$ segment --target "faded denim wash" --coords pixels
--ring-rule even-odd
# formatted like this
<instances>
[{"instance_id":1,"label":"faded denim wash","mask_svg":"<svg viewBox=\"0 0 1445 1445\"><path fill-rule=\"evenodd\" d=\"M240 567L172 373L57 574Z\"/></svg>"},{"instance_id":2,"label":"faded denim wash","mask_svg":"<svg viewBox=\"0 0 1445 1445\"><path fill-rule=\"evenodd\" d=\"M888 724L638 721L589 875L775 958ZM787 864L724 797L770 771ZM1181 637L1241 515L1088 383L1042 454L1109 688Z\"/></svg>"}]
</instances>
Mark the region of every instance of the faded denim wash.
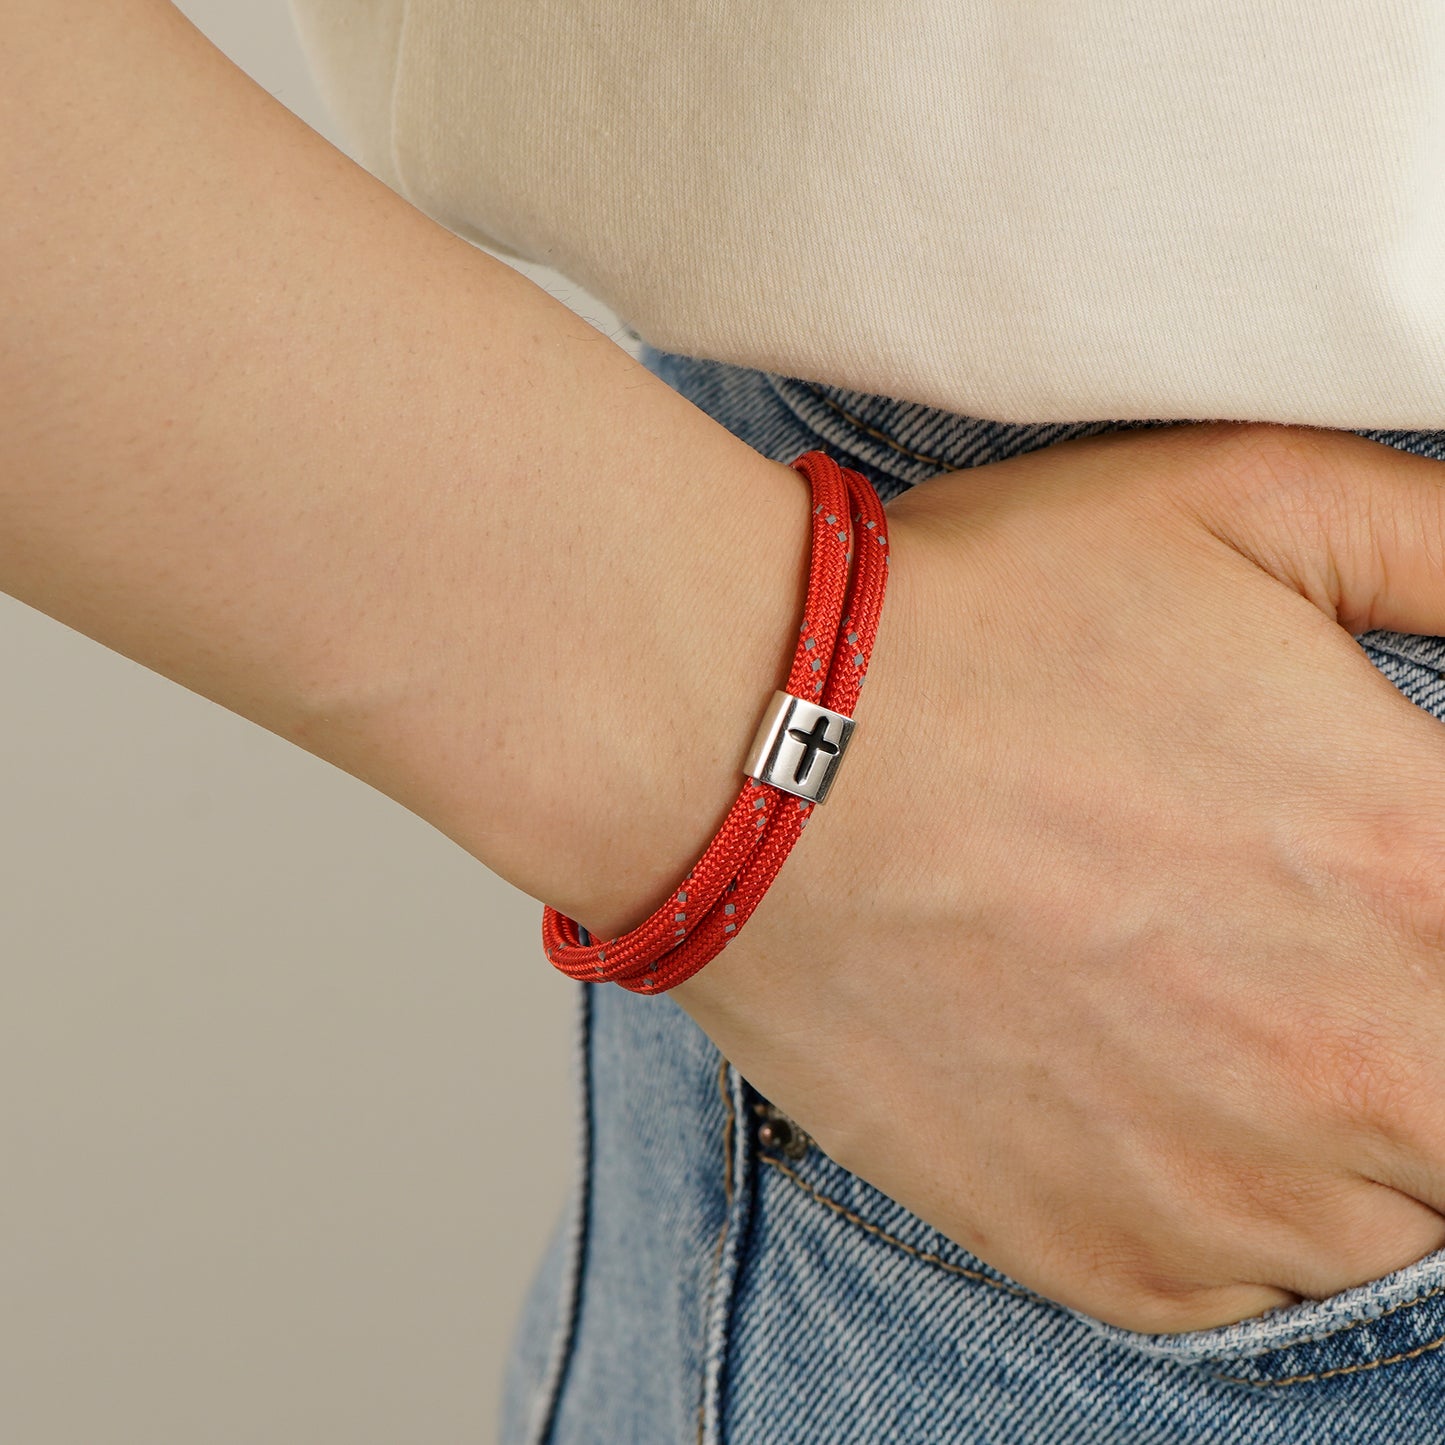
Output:
<instances>
[{"instance_id":1,"label":"faded denim wash","mask_svg":"<svg viewBox=\"0 0 1445 1445\"><path fill-rule=\"evenodd\" d=\"M990 1445L1362 1445L1445 1445L1445 1252L1326 1301L1301 1303L1236 1325L1184 1335L1134 1335L1043 1299L971 1255L779 1124L760 1142L764 1102L671 999L578 984L579 1175L573 1199L536 1277L508 1367L503 1445L747 1445L926 1442ZM934 474L988 463L1072 437L1151 422L1027 426L997 423L644 348L645 365L759 451L784 463L815 447L867 475L885 501ZM1371 661L1415 703L1445 718L1445 640L1376 632L1360 639ZM1445 433L1361 432L1378 441L1445 461Z\"/></svg>"}]
</instances>

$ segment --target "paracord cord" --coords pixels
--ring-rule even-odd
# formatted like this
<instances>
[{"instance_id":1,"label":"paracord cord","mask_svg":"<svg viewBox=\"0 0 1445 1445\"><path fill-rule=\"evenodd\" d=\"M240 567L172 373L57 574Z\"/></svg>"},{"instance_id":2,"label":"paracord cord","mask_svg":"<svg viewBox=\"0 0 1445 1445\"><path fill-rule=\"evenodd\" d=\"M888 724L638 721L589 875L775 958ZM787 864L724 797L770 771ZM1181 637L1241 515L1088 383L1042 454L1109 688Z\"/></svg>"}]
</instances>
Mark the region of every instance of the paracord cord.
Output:
<instances>
[{"instance_id":1,"label":"paracord cord","mask_svg":"<svg viewBox=\"0 0 1445 1445\"><path fill-rule=\"evenodd\" d=\"M750 776L714 839L669 899L633 930L607 941L583 940L584 928L549 906L543 906L542 935L547 958L565 975L583 982L614 982L637 993L662 993L694 974L735 938L765 892L809 819L815 803ZM886 587L888 563L886 517L876 491L861 473L842 468L822 451L810 451L790 464L810 480L813 496L811 557L803 619L786 692L851 717L865 678ZM850 579L849 521L858 553Z\"/></svg>"}]
</instances>

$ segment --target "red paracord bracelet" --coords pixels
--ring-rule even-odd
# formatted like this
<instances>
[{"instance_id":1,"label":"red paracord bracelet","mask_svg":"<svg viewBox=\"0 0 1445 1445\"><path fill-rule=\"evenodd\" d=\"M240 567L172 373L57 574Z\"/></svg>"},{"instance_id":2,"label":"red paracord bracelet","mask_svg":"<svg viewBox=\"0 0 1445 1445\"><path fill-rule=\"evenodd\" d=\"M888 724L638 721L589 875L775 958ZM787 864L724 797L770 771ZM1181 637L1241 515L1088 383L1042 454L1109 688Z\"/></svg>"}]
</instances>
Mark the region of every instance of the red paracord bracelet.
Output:
<instances>
[{"instance_id":1,"label":"red paracord bracelet","mask_svg":"<svg viewBox=\"0 0 1445 1445\"><path fill-rule=\"evenodd\" d=\"M582 982L615 982L635 992L655 995L692 976L738 935L798 838L816 802L823 802L853 727L852 715L867 670L886 586L888 563L885 512L874 488L859 472L842 468L822 451L810 451L790 464L811 481L813 500L809 581L798 645L785 692L774 692L743 767L748 779L717 834L670 899L632 931L601 943L552 907L543 907L542 936L547 957L563 973ZM857 547L849 551L850 519Z\"/></svg>"}]
</instances>

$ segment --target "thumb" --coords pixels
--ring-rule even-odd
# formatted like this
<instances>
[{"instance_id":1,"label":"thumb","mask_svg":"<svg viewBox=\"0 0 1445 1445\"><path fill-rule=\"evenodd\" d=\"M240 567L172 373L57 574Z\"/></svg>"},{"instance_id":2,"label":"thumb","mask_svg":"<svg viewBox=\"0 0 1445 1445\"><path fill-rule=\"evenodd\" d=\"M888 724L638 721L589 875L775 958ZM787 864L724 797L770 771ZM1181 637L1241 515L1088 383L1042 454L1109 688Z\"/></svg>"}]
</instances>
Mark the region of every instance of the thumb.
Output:
<instances>
[{"instance_id":1,"label":"thumb","mask_svg":"<svg viewBox=\"0 0 1445 1445\"><path fill-rule=\"evenodd\" d=\"M1418 455L1347 432L1308 427L1249 424L1235 428L1228 467L1204 477L1193 507L1209 529L1264 570L1295 589L1354 635L1378 629L1445 636L1445 461Z\"/></svg>"}]
</instances>

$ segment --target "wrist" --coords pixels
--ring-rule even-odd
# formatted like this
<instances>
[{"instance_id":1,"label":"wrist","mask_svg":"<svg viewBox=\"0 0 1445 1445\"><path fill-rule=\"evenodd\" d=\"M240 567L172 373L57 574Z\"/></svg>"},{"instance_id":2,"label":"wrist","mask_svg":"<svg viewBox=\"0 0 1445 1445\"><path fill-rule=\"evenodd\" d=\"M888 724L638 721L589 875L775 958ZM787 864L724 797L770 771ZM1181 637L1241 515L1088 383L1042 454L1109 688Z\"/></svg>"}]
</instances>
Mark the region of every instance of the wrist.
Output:
<instances>
[{"instance_id":1,"label":"wrist","mask_svg":"<svg viewBox=\"0 0 1445 1445\"><path fill-rule=\"evenodd\" d=\"M511 272L487 274L495 355L507 361L484 396L489 418L464 427L439 464L414 465L409 487L380 486L362 471L329 551L345 564L328 594L349 599L348 626L313 673L318 681L284 735L401 802L512 884L605 936L644 918L684 876L738 795L741 761L765 701L787 676L806 591L811 511L808 482L788 466L762 456L536 287Z\"/></svg>"},{"instance_id":2,"label":"wrist","mask_svg":"<svg viewBox=\"0 0 1445 1445\"><path fill-rule=\"evenodd\" d=\"M811 514L808 483L787 465L756 457L742 466L732 459L703 491L698 541L656 574L652 606L659 621L646 645L639 638L628 652L629 666L597 697L597 746L575 759L574 785L561 800L575 856L543 898L600 939L615 937L638 925L666 900L716 835L745 782L742 763L765 705L787 681L806 593Z\"/></svg>"},{"instance_id":3,"label":"wrist","mask_svg":"<svg viewBox=\"0 0 1445 1445\"><path fill-rule=\"evenodd\" d=\"M833 987L849 941L850 921L863 915L886 932L902 933L909 920L918 885L929 886L903 858L916 855L913 834L931 783L925 760L930 746L918 730L925 662L924 645L939 613L926 596L927 576L914 535L890 509L888 526L889 578L863 690L852 713L856 724L837 778L825 802L815 805L803 836L795 844L742 934L704 968L670 990L678 1003L726 1050L726 1041L747 1038L759 1029L774 1038L780 1017L816 1020Z\"/></svg>"}]
</instances>

